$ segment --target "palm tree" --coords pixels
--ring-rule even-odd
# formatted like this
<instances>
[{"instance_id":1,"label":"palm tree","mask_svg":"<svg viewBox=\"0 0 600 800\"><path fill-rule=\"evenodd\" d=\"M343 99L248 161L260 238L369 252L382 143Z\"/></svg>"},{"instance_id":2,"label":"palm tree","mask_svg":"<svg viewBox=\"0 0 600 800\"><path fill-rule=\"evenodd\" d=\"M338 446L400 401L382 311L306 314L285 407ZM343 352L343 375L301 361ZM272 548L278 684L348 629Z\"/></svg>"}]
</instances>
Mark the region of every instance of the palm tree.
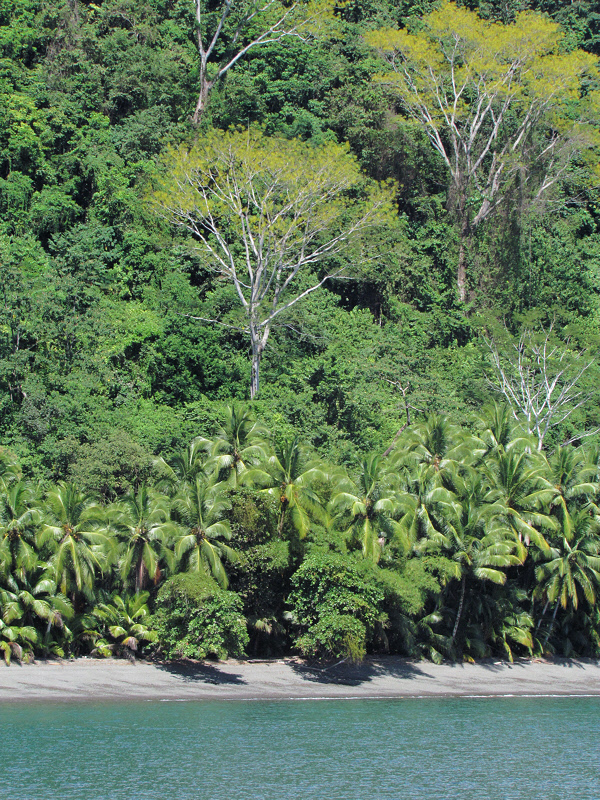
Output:
<instances>
[{"instance_id":1,"label":"palm tree","mask_svg":"<svg viewBox=\"0 0 600 800\"><path fill-rule=\"evenodd\" d=\"M214 469L217 479L225 481L230 488L236 488L243 473L251 466L255 466L265 458L265 438L267 434L267 430L256 422L247 408L235 404L226 408L225 422L213 440L198 438L198 447L204 447L209 453L207 469Z\"/></svg>"},{"instance_id":2,"label":"palm tree","mask_svg":"<svg viewBox=\"0 0 600 800\"><path fill-rule=\"evenodd\" d=\"M480 657L487 656L496 651L513 661L515 646L531 655L533 651L533 643L532 634L534 623L533 617L522 607L528 599L527 591L516 586L514 581L507 581L506 585L499 585L486 580L478 586L478 591L471 594L471 619L465 633L464 643L471 653Z\"/></svg>"},{"instance_id":3,"label":"palm tree","mask_svg":"<svg viewBox=\"0 0 600 800\"><path fill-rule=\"evenodd\" d=\"M559 607L577 610L582 593L590 606L595 606L597 590L600 585L600 540L598 536L600 529L600 519L590 513L589 509L583 508L569 514L562 529L560 538L552 544L547 553L539 556L545 560L535 569L538 584L534 592L534 598L546 600L545 606L537 625L538 630L549 604L554 604L554 610L544 643L544 648L548 642L555 624L556 616Z\"/></svg>"},{"instance_id":4,"label":"palm tree","mask_svg":"<svg viewBox=\"0 0 600 800\"><path fill-rule=\"evenodd\" d=\"M447 417L432 413L421 423L410 430L407 436L408 451L413 454L413 458L419 463L424 463L431 466L437 471L443 470L456 463L464 461L466 457L472 458L482 449L481 444L473 437L465 437L457 427L448 421Z\"/></svg>"},{"instance_id":5,"label":"palm tree","mask_svg":"<svg viewBox=\"0 0 600 800\"><path fill-rule=\"evenodd\" d=\"M600 513L599 509L594 504L600 485L598 478L596 466L586 460L584 453L576 449L558 447L548 460L549 477L548 486L553 489L552 505L555 509L561 525L562 534L569 539L572 522L571 517L573 510L588 506L593 507L596 513Z\"/></svg>"},{"instance_id":6,"label":"palm tree","mask_svg":"<svg viewBox=\"0 0 600 800\"><path fill-rule=\"evenodd\" d=\"M166 545L176 531L176 527L170 519L170 511L168 498L142 484L137 492L131 492L126 495L113 507L113 522L121 547L120 571L124 587L128 584L133 573L136 594L144 588L150 576L157 582L160 577L160 561L169 561L169 552Z\"/></svg>"},{"instance_id":7,"label":"palm tree","mask_svg":"<svg viewBox=\"0 0 600 800\"><path fill-rule=\"evenodd\" d=\"M390 476L386 475L381 458L376 455L370 455L360 462L360 471L356 484L346 477L339 481L329 505L329 509L334 516L334 523L344 533L350 536L360 544L363 556L377 562L381 555L383 545L387 539L397 536L404 543L405 531L393 518L397 510L395 494L390 485Z\"/></svg>"},{"instance_id":8,"label":"palm tree","mask_svg":"<svg viewBox=\"0 0 600 800\"><path fill-rule=\"evenodd\" d=\"M105 512L91 495L85 493L72 483L61 482L47 494L45 501L45 521L38 540L41 546L49 544L52 550L50 562L54 571L55 578L63 594L71 593L74 601L76 591L91 596L96 576L105 572L110 564L113 551L114 538L106 520Z\"/></svg>"},{"instance_id":9,"label":"palm tree","mask_svg":"<svg viewBox=\"0 0 600 800\"><path fill-rule=\"evenodd\" d=\"M534 457L525 452L520 452L514 447L507 451L500 443L485 464L483 469L497 493L496 498L501 501L504 507L504 517L508 526L514 533L515 539L523 549L521 553L524 559L527 552L524 548L532 542L540 549L546 549L548 545L541 531L556 529L556 521L543 511L548 506L553 497L554 491L549 488L542 471L542 464L533 462Z\"/></svg>"},{"instance_id":10,"label":"palm tree","mask_svg":"<svg viewBox=\"0 0 600 800\"><path fill-rule=\"evenodd\" d=\"M158 489L172 495L177 491L182 484L192 484L199 473L203 472L205 462L207 458L206 446L207 440L197 436L187 447L183 452L174 454L167 463L162 457L155 459L155 463L163 475L157 485Z\"/></svg>"},{"instance_id":11,"label":"palm tree","mask_svg":"<svg viewBox=\"0 0 600 800\"><path fill-rule=\"evenodd\" d=\"M311 517L323 521L325 514L322 503L314 487L316 483L326 483L327 477L322 467L314 462L308 462L303 449L295 437L275 444L273 453L266 462L263 468L252 468L244 475L244 482L261 486L263 491L278 502L279 510L278 532L280 536L287 516L300 537L304 539L310 528Z\"/></svg>"},{"instance_id":12,"label":"palm tree","mask_svg":"<svg viewBox=\"0 0 600 800\"><path fill-rule=\"evenodd\" d=\"M106 628L108 636L112 641L108 642L103 638L96 639L94 651L104 656L125 654L129 657L134 658L137 651L144 643L154 643L157 639L156 632L147 627L146 621L150 615L147 603L149 592L141 592L131 597L122 597L115 592L111 597L108 603L99 603L91 614L100 624Z\"/></svg>"},{"instance_id":13,"label":"palm tree","mask_svg":"<svg viewBox=\"0 0 600 800\"><path fill-rule=\"evenodd\" d=\"M35 531L41 520L41 511L36 507L37 495L30 485L21 480L7 483L0 479L0 570L9 572L24 571L37 562L37 554L35 546Z\"/></svg>"},{"instance_id":14,"label":"palm tree","mask_svg":"<svg viewBox=\"0 0 600 800\"><path fill-rule=\"evenodd\" d=\"M237 554L224 542L232 538L229 522L224 517L224 513L232 507L226 495L226 488L223 483L215 483L202 473L198 473L193 481L183 486L174 501L173 505L180 527L174 535L176 560L183 562L187 571L208 570L223 588L227 588L228 580L222 561L224 557L234 562Z\"/></svg>"},{"instance_id":15,"label":"palm tree","mask_svg":"<svg viewBox=\"0 0 600 800\"><path fill-rule=\"evenodd\" d=\"M434 467L425 463L419 463L411 469L405 465L400 474L401 487L396 497L400 525L404 529L407 542L414 544L420 539L428 537L435 531L441 530L444 507L448 506L451 502L451 497L447 489L439 485L439 474Z\"/></svg>"},{"instance_id":16,"label":"palm tree","mask_svg":"<svg viewBox=\"0 0 600 800\"><path fill-rule=\"evenodd\" d=\"M34 566L26 571L11 575L0 590L0 606L4 623L9 625L16 621L22 626L34 628L40 633L39 639L47 652L50 648L58 655L63 655L62 649L51 643L51 634L53 629L58 633L62 633L66 627L64 621L73 615L72 605L64 595L57 592L57 585L52 572L44 562L38 561Z\"/></svg>"},{"instance_id":17,"label":"palm tree","mask_svg":"<svg viewBox=\"0 0 600 800\"><path fill-rule=\"evenodd\" d=\"M11 657L16 657L18 661L22 661L25 655L28 659L33 653L33 645L37 644L39 639L39 635L35 628L31 626L23 626L11 624L6 624L0 617L0 650L3 653L6 664L9 665L11 661Z\"/></svg>"},{"instance_id":18,"label":"palm tree","mask_svg":"<svg viewBox=\"0 0 600 800\"><path fill-rule=\"evenodd\" d=\"M537 445L533 439L524 433L518 425L510 408L507 404L500 404L495 401L485 407L477 418L480 430L479 439L485 447L482 455L483 459L501 448L505 451L511 450L514 446L528 450L534 449Z\"/></svg>"},{"instance_id":19,"label":"palm tree","mask_svg":"<svg viewBox=\"0 0 600 800\"><path fill-rule=\"evenodd\" d=\"M444 531L433 530L421 546L422 550L438 548L446 553L456 564L455 579L460 580L460 595L450 642L453 647L458 633L469 592L480 580L502 585L506 582L505 568L522 563L522 558L515 554L516 544L509 529L500 522L506 512L504 506L498 499L497 492L488 485L481 474L471 469L464 469L461 474L456 469L445 472L444 483L452 497L452 502L445 505Z\"/></svg>"}]
</instances>

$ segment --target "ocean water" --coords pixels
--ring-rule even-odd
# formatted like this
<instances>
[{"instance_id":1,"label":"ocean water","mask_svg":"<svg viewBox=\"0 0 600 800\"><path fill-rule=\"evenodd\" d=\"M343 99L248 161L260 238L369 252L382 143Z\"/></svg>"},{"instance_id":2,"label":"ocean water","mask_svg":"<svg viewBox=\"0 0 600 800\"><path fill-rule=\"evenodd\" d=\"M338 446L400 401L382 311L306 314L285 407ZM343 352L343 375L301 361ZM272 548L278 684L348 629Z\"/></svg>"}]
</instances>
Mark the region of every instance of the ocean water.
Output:
<instances>
[{"instance_id":1,"label":"ocean water","mask_svg":"<svg viewBox=\"0 0 600 800\"><path fill-rule=\"evenodd\" d=\"M0 787L6 800L297 800L518 800L600 800L600 698L537 698L446 698L442 699L177 702L142 702L87 704L0 704Z\"/></svg>"}]
</instances>

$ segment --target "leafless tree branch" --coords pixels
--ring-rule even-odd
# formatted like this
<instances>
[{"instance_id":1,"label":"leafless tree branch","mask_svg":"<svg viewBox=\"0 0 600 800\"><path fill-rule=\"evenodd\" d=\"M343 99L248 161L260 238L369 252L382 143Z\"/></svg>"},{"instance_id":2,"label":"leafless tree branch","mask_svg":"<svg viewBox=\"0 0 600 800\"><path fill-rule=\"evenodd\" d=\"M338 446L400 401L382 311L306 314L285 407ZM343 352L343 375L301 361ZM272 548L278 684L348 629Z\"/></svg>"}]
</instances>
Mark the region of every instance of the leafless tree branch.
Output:
<instances>
[{"instance_id":1,"label":"leafless tree branch","mask_svg":"<svg viewBox=\"0 0 600 800\"><path fill-rule=\"evenodd\" d=\"M581 378L593 363L592 359L584 361L585 351L572 352L569 348L569 343L555 345L552 341L553 324L546 330L542 329L539 339L532 330L525 330L508 352L500 350L494 338L483 337L491 357L493 377L486 376L490 387L504 396L510 407L514 418L519 421L524 421L527 432L537 438L538 451L542 449L544 440L549 430L563 423L578 409L587 403L591 395L577 388ZM592 434L584 433L570 441Z\"/></svg>"}]
</instances>

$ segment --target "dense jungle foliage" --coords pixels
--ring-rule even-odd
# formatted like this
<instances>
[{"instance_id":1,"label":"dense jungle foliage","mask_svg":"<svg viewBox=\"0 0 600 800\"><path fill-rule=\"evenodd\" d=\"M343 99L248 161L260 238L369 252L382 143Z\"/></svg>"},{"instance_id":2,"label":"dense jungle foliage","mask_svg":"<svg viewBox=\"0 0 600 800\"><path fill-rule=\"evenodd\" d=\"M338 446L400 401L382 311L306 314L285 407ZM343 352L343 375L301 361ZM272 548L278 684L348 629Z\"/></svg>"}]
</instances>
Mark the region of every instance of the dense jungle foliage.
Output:
<instances>
[{"instance_id":1,"label":"dense jungle foliage","mask_svg":"<svg viewBox=\"0 0 600 800\"><path fill-rule=\"evenodd\" d=\"M347 3L314 5L273 3L250 20L239 0L204 64L195 15L200 7L202 41L209 42L223 5L191 0L0 0L0 645L5 656L154 653L160 658L271 655L293 651L314 658L362 658L366 652L389 652L437 660L537 654L600 656L599 405L600 225L600 16L592 0L467 0L456 5L432 0L351 0ZM234 57L279 19L286 18L267 40Z\"/></svg>"}]
</instances>

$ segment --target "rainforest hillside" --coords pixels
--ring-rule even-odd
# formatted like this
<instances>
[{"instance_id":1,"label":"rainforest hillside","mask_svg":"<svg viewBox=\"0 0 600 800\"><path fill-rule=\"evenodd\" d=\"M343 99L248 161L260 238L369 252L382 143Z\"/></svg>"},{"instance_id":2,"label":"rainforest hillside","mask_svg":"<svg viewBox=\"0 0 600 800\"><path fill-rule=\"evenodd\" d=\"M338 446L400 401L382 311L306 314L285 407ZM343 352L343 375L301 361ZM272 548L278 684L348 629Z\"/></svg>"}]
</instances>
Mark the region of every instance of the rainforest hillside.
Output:
<instances>
[{"instance_id":1,"label":"rainforest hillside","mask_svg":"<svg viewBox=\"0 0 600 800\"><path fill-rule=\"evenodd\" d=\"M179 0L0 0L0 506L0 641L7 658L36 653L101 654L147 646L163 657L283 652L291 647L307 655L360 657L369 650L452 658L555 652L597 655L600 624L595 595L600 582L598 409L600 294L600 16L594 2L549 0L278 2Z\"/></svg>"}]
</instances>

